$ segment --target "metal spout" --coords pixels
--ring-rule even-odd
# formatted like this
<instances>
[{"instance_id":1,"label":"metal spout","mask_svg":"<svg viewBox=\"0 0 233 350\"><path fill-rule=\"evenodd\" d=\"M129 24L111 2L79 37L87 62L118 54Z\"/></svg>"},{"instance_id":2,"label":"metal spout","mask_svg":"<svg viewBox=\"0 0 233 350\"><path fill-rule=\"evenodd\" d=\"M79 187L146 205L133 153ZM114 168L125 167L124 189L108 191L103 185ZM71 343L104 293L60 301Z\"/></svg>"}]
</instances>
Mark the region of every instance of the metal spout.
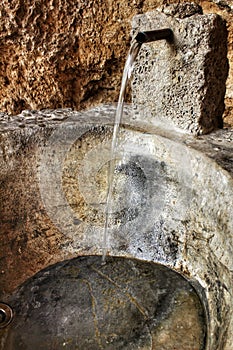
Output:
<instances>
[{"instance_id":1,"label":"metal spout","mask_svg":"<svg viewBox=\"0 0 233 350\"><path fill-rule=\"evenodd\" d=\"M171 29L167 28L165 28L165 29L149 31L141 32L138 33L135 38L136 41L141 44L155 41L164 39L170 41L172 40L173 36L173 32Z\"/></svg>"}]
</instances>

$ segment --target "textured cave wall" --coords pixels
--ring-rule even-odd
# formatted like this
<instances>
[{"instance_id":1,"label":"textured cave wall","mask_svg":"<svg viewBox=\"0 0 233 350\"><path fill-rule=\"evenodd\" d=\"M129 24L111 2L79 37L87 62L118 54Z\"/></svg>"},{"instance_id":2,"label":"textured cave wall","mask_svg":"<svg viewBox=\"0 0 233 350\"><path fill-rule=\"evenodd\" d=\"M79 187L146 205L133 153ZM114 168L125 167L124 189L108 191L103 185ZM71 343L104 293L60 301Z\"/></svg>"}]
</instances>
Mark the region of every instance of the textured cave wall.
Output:
<instances>
[{"instance_id":1,"label":"textured cave wall","mask_svg":"<svg viewBox=\"0 0 233 350\"><path fill-rule=\"evenodd\" d=\"M33 109L67 107L79 109L103 102L117 101L122 71L130 40L131 20L134 15L154 9L161 4L179 2L175 0L136 0L130 1L110 0L7 0L2 0L0 7L0 110L14 115L25 109ZM201 4L205 13L217 13L226 19L229 32L229 57L230 69L227 84L225 122L233 124L233 6L231 0L220 1L216 0L203 1L199 0L197 3Z\"/></svg>"}]
</instances>

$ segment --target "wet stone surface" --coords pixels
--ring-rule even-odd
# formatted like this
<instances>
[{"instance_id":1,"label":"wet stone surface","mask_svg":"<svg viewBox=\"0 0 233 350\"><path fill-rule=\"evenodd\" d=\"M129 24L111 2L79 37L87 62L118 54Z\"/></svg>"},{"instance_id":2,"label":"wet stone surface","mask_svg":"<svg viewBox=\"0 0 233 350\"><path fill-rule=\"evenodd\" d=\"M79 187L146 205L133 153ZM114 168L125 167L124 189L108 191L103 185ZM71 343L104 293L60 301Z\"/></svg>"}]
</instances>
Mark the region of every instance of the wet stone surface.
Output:
<instances>
[{"instance_id":1,"label":"wet stone surface","mask_svg":"<svg viewBox=\"0 0 233 350\"><path fill-rule=\"evenodd\" d=\"M101 257L91 256L68 260L46 268L27 281L10 297L9 302L14 309L15 315L13 322L0 333L3 340L0 346L1 350L54 349L83 349L87 350L102 349L141 349L172 350L176 349L189 350L200 350L204 348L205 334L205 318L203 308L193 287L180 275L164 266L130 259L116 258L108 258L105 265L101 264Z\"/></svg>"}]
</instances>

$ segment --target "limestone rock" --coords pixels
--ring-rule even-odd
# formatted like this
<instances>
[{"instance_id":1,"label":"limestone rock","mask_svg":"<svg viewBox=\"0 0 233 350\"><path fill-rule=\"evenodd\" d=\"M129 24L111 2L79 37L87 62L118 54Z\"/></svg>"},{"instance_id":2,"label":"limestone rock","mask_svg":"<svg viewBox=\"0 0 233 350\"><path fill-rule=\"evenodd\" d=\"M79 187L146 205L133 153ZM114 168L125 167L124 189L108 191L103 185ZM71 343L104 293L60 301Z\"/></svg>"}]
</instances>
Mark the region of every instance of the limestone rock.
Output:
<instances>
[{"instance_id":1,"label":"limestone rock","mask_svg":"<svg viewBox=\"0 0 233 350\"><path fill-rule=\"evenodd\" d=\"M163 40L142 45L135 67L135 72L132 84L133 105L135 112L135 118L141 118L153 123L169 120L173 125L195 134L207 133L222 126L222 116L224 108L225 84L228 72L227 49L227 33L224 21L217 15L212 14L202 15L200 6L189 4L165 6L155 11L140 15L134 17L133 26L134 32L151 30L170 27L173 31L173 42L167 42Z\"/></svg>"},{"instance_id":2,"label":"limestone rock","mask_svg":"<svg viewBox=\"0 0 233 350\"><path fill-rule=\"evenodd\" d=\"M123 67L130 40L131 19L134 15L154 10L162 3L174 3L178 0L156 0L112 1L84 0L76 2L72 0L48 0L33 0L26 2L19 0L2 0L0 6L0 110L14 115L25 109L32 109L70 107L78 109L102 102L117 101ZM202 6L204 13L218 13L226 19L229 33L228 55L230 66L229 77L227 83L226 122L233 124L232 118L233 80L233 51L232 47L233 39L233 13L231 0L220 1L216 0L202 1L195 1Z\"/></svg>"},{"instance_id":3,"label":"limestone rock","mask_svg":"<svg viewBox=\"0 0 233 350\"><path fill-rule=\"evenodd\" d=\"M215 13L221 15L221 17L225 19L227 23L228 35L228 52L229 68L229 72L226 87L226 93L225 104L226 106L224 116L224 122L228 125L233 126L233 49L233 6L231 0L220 1L218 0L212 1L200 1L203 8L204 13Z\"/></svg>"},{"instance_id":4,"label":"limestone rock","mask_svg":"<svg viewBox=\"0 0 233 350\"><path fill-rule=\"evenodd\" d=\"M232 317L233 225L232 208L233 186L233 166L232 161L233 129L224 129L196 138L191 135L150 128L130 123L132 108L126 108L126 119L120 133L118 159L120 164L117 168L116 179L118 184L114 196L117 200L110 220L110 255L129 257L156 262L173 268L200 283L205 290L209 306L210 320L210 344L207 349L232 350L233 322L230 326ZM32 275L51 264L84 255L101 255L103 244L103 231L104 193L106 196L106 169L110 159L111 130L115 107L106 105L80 113L69 110L48 110L33 112L26 111L15 117L0 113L0 214L0 300L7 303L6 296ZM166 326L159 334L167 337Z\"/></svg>"}]
</instances>

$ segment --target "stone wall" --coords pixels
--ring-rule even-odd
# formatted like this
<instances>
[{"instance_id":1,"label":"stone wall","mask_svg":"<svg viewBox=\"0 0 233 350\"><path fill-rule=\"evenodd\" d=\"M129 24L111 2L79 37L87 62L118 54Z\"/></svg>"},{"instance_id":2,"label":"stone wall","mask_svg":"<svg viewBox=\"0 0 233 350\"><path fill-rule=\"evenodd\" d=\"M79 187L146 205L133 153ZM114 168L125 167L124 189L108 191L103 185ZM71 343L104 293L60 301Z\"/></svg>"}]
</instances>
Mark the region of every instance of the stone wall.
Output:
<instances>
[{"instance_id":1,"label":"stone wall","mask_svg":"<svg viewBox=\"0 0 233 350\"><path fill-rule=\"evenodd\" d=\"M130 40L131 20L134 15L155 9L161 4L179 2L175 0L136 0L132 1L110 0L64 0L34 0L27 2L20 0L2 0L0 7L0 111L16 114L25 109L32 109L70 107L79 109L103 102L117 101L122 71ZM205 1L199 0L195 2L202 6L205 13L217 13L226 19L229 32L229 60L230 66L226 97L225 123L233 125L233 8L232 0L213 0Z\"/></svg>"}]
</instances>

